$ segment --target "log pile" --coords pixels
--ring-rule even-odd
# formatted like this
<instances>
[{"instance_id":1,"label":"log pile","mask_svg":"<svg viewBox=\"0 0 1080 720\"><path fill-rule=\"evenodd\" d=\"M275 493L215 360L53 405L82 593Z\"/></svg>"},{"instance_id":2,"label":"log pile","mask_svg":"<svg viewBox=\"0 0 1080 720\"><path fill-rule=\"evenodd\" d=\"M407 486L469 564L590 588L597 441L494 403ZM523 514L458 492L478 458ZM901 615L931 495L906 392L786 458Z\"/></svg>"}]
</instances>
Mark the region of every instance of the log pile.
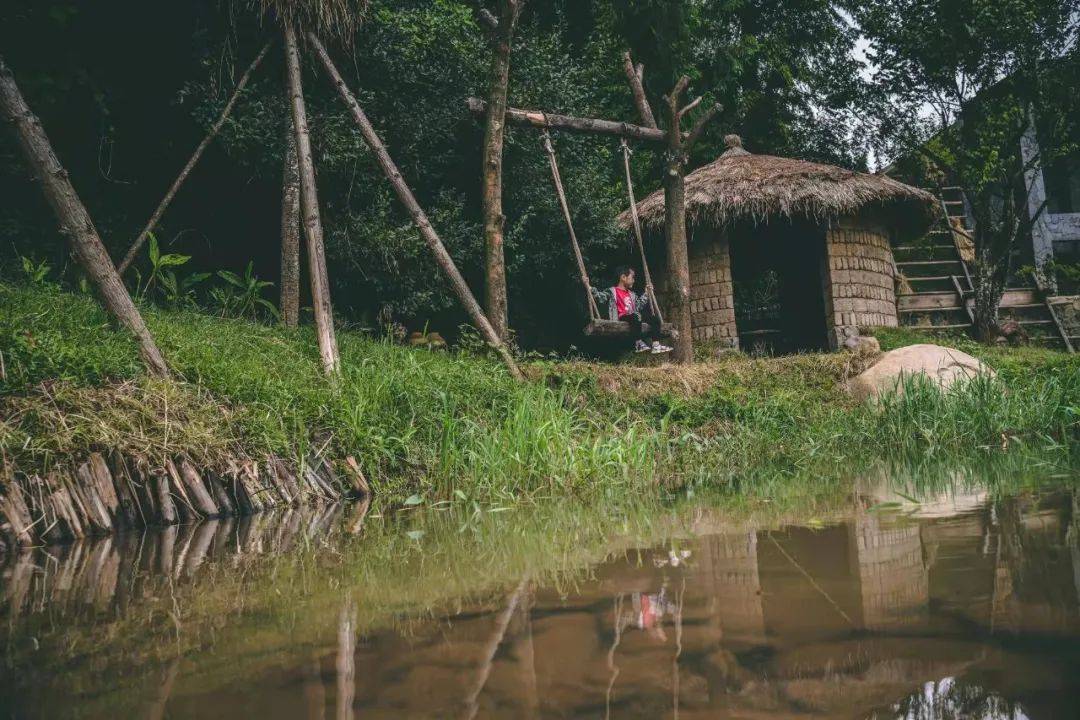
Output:
<instances>
[{"instance_id":1,"label":"log pile","mask_svg":"<svg viewBox=\"0 0 1080 720\"><path fill-rule=\"evenodd\" d=\"M225 467L199 470L187 456L176 456L156 463L143 456L126 456L115 452L107 459L102 453L91 453L84 461L69 466L57 465L44 474L19 472L6 463L0 465L0 546L22 547L71 541L90 536L104 535L123 529L194 522L201 519L252 515L266 509L335 502L343 499L370 497L370 489L357 462L350 456L338 472L326 458L311 458L298 465L275 457L260 463L249 458L236 458Z\"/></svg>"}]
</instances>

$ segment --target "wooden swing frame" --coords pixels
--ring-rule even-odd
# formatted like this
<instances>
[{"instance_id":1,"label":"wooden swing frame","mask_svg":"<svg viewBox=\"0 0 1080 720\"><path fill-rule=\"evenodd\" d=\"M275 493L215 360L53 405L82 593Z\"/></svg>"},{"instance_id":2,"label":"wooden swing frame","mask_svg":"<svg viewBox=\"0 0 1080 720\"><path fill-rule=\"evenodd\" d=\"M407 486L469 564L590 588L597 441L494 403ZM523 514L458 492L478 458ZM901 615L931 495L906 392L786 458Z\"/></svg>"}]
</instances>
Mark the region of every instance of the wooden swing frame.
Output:
<instances>
[{"instance_id":1,"label":"wooden swing frame","mask_svg":"<svg viewBox=\"0 0 1080 720\"><path fill-rule=\"evenodd\" d=\"M635 334L635 328L626 321L606 319L601 317L592 293L591 285L568 205L555 152L546 128L542 134L542 143L548 158L555 190L567 229L579 274L586 296L586 303L589 313L589 321L583 330L584 335L592 337L628 337ZM666 337L677 337L677 332L671 324L664 322L654 291L644 247L643 238L631 177L629 159L632 152L623 136L620 149L623 155L625 176L635 238L646 286L646 294L659 322L659 335ZM642 332L649 332L653 330L649 323L642 323Z\"/></svg>"}]
</instances>

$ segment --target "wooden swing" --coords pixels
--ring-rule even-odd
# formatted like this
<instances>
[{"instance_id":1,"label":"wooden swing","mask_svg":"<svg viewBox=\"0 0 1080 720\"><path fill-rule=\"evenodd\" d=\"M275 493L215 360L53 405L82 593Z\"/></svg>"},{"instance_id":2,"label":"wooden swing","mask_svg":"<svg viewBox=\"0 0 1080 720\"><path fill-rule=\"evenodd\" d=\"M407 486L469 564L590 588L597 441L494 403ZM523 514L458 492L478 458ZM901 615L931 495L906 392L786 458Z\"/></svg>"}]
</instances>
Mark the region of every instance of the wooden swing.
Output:
<instances>
[{"instance_id":1,"label":"wooden swing","mask_svg":"<svg viewBox=\"0 0 1080 720\"><path fill-rule=\"evenodd\" d=\"M586 336L609 337L625 337L634 334L635 329L626 321L602 319L591 291L591 284L586 270L582 252L573 225L555 153L549 133L545 130L542 134L542 141L549 160L554 185L567 228L582 284L584 288L590 319L583 332ZM623 156L625 177L635 237L646 285L646 293L660 326L660 335L674 338L677 334L671 323L665 323L654 292L650 273L644 249L642 232L631 179L629 158L632 153L624 137L620 141ZM645 323L642 330L649 330L649 325Z\"/></svg>"}]
</instances>

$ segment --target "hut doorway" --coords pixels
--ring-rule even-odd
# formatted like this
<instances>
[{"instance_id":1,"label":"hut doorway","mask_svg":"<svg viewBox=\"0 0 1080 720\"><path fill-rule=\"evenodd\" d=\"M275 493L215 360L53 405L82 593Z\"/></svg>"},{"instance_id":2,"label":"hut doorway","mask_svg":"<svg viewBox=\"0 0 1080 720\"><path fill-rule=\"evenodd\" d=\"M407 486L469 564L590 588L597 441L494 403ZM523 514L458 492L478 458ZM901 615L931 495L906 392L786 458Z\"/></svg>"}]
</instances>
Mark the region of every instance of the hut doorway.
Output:
<instances>
[{"instance_id":1,"label":"hut doorway","mask_svg":"<svg viewBox=\"0 0 1080 720\"><path fill-rule=\"evenodd\" d=\"M824 275L826 264L825 228L807 222L776 220L762 225L737 228L731 233L730 248L735 314L741 348L748 352L760 354L780 354L828 349Z\"/></svg>"}]
</instances>

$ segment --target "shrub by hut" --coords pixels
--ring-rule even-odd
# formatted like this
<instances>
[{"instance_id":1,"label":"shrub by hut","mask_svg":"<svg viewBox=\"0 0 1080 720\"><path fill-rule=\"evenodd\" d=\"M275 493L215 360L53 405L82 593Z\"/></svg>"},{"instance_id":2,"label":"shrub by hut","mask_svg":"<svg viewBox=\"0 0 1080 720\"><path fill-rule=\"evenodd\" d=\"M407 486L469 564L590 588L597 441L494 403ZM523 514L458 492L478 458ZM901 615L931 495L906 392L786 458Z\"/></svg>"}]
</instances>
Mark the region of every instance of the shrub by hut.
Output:
<instances>
[{"instance_id":1,"label":"shrub by hut","mask_svg":"<svg viewBox=\"0 0 1080 720\"><path fill-rule=\"evenodd\" d=\"M689 238L692 325L694 341L747 349L780 352L838 348L862 326L897 326L896 274L891 245L925 232L936 211L933 195L889 178L806 161L748 153L735 135L725 137L726 150L718 159L686 176L686 203ZM662 236L665 212L663 191L654 192L638 204L642 225L651 236ZM618 219L624 227L630 227L629 211ZM664 281L656 287L664 305Z\"/></svg>"}]
</instances>

